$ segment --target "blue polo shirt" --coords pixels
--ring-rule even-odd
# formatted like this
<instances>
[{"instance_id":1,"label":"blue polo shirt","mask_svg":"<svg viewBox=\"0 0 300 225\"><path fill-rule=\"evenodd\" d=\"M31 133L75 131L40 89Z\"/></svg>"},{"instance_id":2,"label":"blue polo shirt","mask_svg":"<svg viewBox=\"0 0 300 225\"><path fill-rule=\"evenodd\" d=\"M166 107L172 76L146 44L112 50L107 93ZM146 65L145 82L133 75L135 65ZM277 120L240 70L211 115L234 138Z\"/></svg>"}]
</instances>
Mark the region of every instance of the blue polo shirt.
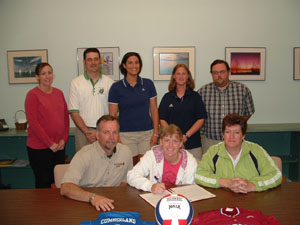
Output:
<instances>
[{"instance_id":1,"label":"blue polo shirt","mask_svg":"<svg viewBox=\"0 0 300 225\"><path fill-rule=\"evenodd\" d=\"M111 87L109 93L108 102L111 104L118 104L119 111L120 131L124 132L145 131L153 129L152 120L150 114L150 99L156 97L157 93L155 87L153 83L150 79L142 78L138 75L137 83L133 88L125 78L119 81L114 83Z\"/></svg>"},{"instance_id":2,"label":"blue polo shirt","mask_svg":"<svg viewBox=\"0 0 300 225\"><path fill-rule=\"evenodd\" d=\"M188 131L197 120L202 119L207 119L207 113L204 104L200 95L196 92L191 90L187 90L182 98L178 97L175 90L169 92L164 95L160 103L159 108L159 114L160 120L165 120L169 124L175 124L181 129L184 134ZM199 130L189 138L185 144L184 144L186 149L191 149L201 147L200 130Z\"/></svg>"}]
</instances>

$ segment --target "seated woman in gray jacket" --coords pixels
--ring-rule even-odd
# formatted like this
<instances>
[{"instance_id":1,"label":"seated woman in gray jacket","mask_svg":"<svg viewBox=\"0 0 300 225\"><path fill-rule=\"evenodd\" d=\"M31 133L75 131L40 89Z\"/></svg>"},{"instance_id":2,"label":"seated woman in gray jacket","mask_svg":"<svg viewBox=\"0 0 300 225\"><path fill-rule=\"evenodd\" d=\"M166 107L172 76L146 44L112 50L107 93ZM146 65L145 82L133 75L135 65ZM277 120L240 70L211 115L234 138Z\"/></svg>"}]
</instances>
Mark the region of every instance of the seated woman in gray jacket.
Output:
<instances>
[{"instance_id":1,"label":"seated woman in gray jacket","mask_svg":"<svg viewBox=\"0 0 300 225\"><path fill-rule=\"evenodd\" d=\"M163 128L160 134L160 144L147 151L138 164L131 170L127 173L127 180L128 184L144 191L150 191L154 193L161 193L166 189L166 185L173 185L194 184L194 177L197 166L197 161L188 151L184 150L183 139L183 135L180 129L175 125L171 124Z\"/></svg>"}]
</instances>

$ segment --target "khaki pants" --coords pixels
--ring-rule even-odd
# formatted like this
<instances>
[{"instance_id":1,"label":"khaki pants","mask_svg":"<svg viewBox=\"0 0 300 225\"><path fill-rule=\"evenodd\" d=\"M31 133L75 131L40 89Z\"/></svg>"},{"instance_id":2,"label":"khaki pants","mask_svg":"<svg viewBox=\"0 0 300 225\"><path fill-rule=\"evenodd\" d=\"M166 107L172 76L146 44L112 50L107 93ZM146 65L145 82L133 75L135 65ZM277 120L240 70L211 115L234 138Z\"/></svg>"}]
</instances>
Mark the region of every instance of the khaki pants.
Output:
<instances>
[{"instance_id":1,"label":"khaki pants","mask_svg":"<svg viewBox=\"0 0 300 225\"><path fill-rule=\"evenodd\" d=\"M201 159L202 157L202 148L200 147L196 148L195 148L187 150L190 154L191 153L196 159L198 163Z\"/></svg>"},{"instance_id":2,"label":"khaki pants","mask_svg":"<svg viewBox=\"0 0 300 225\"><path fill-rule=\"evenodd\" d=\"M75 138L75 152L78 152L83 147L86 145L90 144L87 139L85 135L80 129L76 127L75 130L74 134Z\"/></svg>"},{"instance_id":3,"label":"khaki pants","mask_svg":"<svg viewBox=\"0 0 300 225\"><path fill-rule=\"evenodd\" d=\"M151 138L153 134L153 130L148 130L150 131L129 132L120 132L120 138L122 143L128 146L132 153L132 156L135 156L139 154L145 154L145 152L151 149L150 142Z\"/></svg>"},{"instance_id":4,"label":"khaki pants","mask_svg":"<svg viewBox=\"0 0 300 225\"><path fill-rule=\"evenodd\" d=\"M202 150L203 154L205 154L209 148L210 147L213 145L220 143L223 140L208 139L210 138L207 138L204 134L202 144Z\"/></svg>"}]
</instances>

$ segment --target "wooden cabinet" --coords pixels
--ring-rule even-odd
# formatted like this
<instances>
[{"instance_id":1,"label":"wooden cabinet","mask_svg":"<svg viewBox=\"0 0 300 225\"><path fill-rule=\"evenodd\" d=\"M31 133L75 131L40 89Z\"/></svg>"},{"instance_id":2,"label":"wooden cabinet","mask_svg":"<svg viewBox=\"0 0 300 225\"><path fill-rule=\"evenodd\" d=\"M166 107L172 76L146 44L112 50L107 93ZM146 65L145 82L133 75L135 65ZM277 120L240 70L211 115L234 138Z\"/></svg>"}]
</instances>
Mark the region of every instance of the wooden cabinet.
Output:
<instances>
[{"instance_id":1,"label":"wooden cabinet","mask_svg":"<svg viewBox=\"0 0 300 225\"><path fill-rule=\"evenodd\" d=\"M26 148L27 132L14 129L10 129L9 131L0 132L0 159L11 159L28 160L27 150ZM0 183L5 185L9 184L13 188L34 188L34 175L32 170L30 166L22 167L16 167L11 166L7 167L0 167ZM66 154L68 158L72 158L75 153L74 132L74 128L70 128L69 139L66 146Z\"/></svg>"},{"instance_id":2,"label":"wooden cabinet","mask_svg":"<svg viewBox=\"0 0 300 225\"><path fill-rule=\"evenodd\" d=\"M299 161L300 157L300 123L294 124L249 124L247 131L246 140L251 141L260 145L271 155L277 156L281 157L283 164L283 174L289 179L293 181L300 181L300 165Z\"/></svg>"}]
</instances>

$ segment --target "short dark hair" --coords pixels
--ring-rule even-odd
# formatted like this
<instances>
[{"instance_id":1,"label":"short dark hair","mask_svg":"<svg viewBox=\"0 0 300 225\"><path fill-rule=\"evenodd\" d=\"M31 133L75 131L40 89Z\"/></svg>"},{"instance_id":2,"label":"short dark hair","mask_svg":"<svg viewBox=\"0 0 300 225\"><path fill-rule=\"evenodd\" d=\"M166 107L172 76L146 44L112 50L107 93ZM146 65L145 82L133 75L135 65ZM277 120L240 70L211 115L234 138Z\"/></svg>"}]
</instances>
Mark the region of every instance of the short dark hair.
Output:
<instances>
[{"instance_id":1,"label":"short dark hair","mask_svg":"<svg viewBox=\"0 0 300 225\"><path fill-rule=\"evenodd\" d=\"M139 75L140 73L143 65L142 60L139 54L135 52L130 52L126 53L123 57L123 58L119 67L121 73L125 76L127 75L127 71L123 66L124 63L125 65L129 57L134 56L136 56L138 58L140 65L140 69L138 73Z\"/></svg>"},{"instance_id":2,"label":"short dark hair","mask_svg":"<svg viewBox=\"0 0 300 225\"><path fill-rule=\"evenodd\" d=\"M225 65L227 69L227 71L231 71L230 70L229 64L225 61L220 59L216 59L218 60L214 60L211 64L210 67L210 71L212 74L212 67L218 64L225 64Z\"/></svg>"},{"instance_id":3,"label":"short dark hair","mask_svg":"<svg viewBox=\"0 0 300 225\"><path fill-rule=\"evenodd\" d=\"M41 70L46 66L49 66L51 68L52 72L53 70L52 66L48 63L42 62L43 63L40 63L36 66L35 70L35 74L38 75L40 75Z\"/></svg>"},{"instance_id":4,"label":"short dark hair","mask_svg":"<svg viewBox=\"0 0 300 225\"><path fill-rule=\"evenodd\" d=\"M247 127L247 121L244 117L239 115L240 114L234 113L233 114L229 114L225 117L224 118L222 122L222 133L224 133L226 128L226 127L236 125L240 125L241 129L243 135L246 135Z\"/></svg>"},{"instance_id":5,"label":"short dark hair","mask_svg":"<svg viewBox=\"0 0 300 225\"><path fill-rule=\"evenodd\" d=\"M84 61L86 58L86 54L92 52L98 53L99 57L100 60L101 56L100 51L96 48L88 48L84 51L83 55L84 57Z\"/></svg>"},{"instance_id":6,"label":"short dark hair","mask_svg":"<svg viewBox=\"0 0 300 225\"><path fill-rule=\"evenodd\" d=\"M176 89L176 82L174 78L174 74L176 73L177 69L181 67L185 69L187 71L188 75L187 84L186 82L187 89L192 90L194 90L195 86L195 83L193 79L190 71L188 67L184 64L177 64L173 69L173 70L169 85L168 86L168 90L171 91Z\"/></svg>"},{"instance_id":7,"label":"short dark hair","mask_svg":"<svg viewBox=\"0 0 300 225\"><path fill-rule=\"evenodd\" d=\"M104 115L102 116L97 120L96 125L97 130L100 131L99 124L103 121L116 121L118 125L119 126L120 126L118 118L114 116L108 115Z\"/></svg>"}]
</instances>

